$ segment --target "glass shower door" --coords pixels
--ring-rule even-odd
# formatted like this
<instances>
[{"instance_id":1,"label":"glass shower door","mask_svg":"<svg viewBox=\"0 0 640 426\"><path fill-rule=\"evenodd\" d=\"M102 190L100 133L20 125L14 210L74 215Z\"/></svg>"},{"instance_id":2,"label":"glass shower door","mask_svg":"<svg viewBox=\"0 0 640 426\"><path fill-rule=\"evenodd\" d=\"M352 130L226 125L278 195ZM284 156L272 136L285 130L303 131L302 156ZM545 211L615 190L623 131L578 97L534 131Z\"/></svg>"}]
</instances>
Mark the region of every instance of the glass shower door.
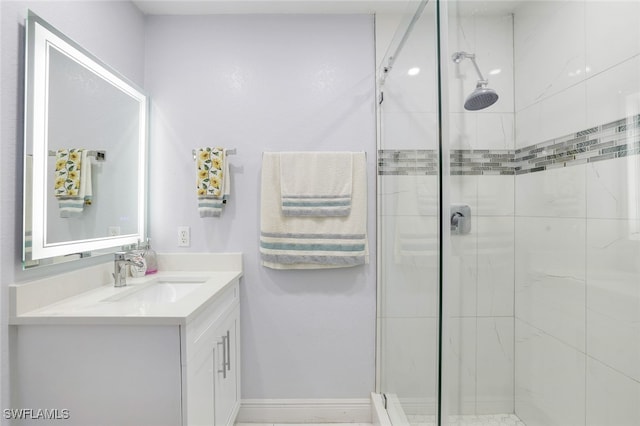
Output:
<instances>
[{"instance_id":1,"label":"glass shower door","mask_svg":"<svg viewBox=\"0 0 640 426\"><path fill-rule=\"evenodd\" d=\"M451 228L442 315L445 326L443 337L443 396L449 425L494 424L498 425L517 424L518 419L512 416L514 409L514 271L515 136L513 41L513 15L511 10L496 2L487 6L465 1L449 1L447 5L447 41L444 67L447 71L448 108L447 113L449 136L446 142L450 150L449 191L450 205L449 218L465 225ZM464 217L454 216L464 209Z\"/></svg>"},{"instance_id":2,"label":"glass shower door","mask_svg":"<svg viewBox=\"0 0 640 426\"><path fill-rule=\"evenodd\" d=\"M440 259L439 218L439 152L437 62L436 1L420 3L418 14L407 17L406 25L400 29L383 64L379 89L380 103L379 107L378 186L379 295L378 318L378 389L386 398L387 411L395 424L434 424L438 405L437 385L438 381L439 269Z\"/></svg>"},{"instance_id":3,"label":"glass shower door","mask_svg":"<svg viewBox=\"0 0 640 426\"><path fill-rule=\"evenodd\" d=\"M514 138L512 28L512 14L469 16L469 3L433 1L423 4L406 28L401 28L397 44L391 46L386 72L382 72L379 141L379 344L378 365L379 389L386 397L387 409L394 425L471 425L482 420L518 424L514 415L514 290ZM465 97L472 93L479 94L478 80L485 80L478 72L486 72L501 98L489 111L467 111L464 106ZM485 37L493 31L498 32L490 49L482 50L472 37Z\"/></svg>"}]
</instances>

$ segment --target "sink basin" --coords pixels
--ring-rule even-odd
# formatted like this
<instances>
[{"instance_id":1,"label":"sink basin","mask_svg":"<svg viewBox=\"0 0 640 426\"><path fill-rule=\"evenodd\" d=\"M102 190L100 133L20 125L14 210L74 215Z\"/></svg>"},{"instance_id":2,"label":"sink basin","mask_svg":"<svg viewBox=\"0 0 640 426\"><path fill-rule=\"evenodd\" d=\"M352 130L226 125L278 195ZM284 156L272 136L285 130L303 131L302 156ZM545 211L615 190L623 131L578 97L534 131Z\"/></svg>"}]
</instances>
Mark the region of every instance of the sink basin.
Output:
<instances>
[{"instance_id":1,"label":"sink basin","mask_svg":"<svg viewBox=\"0 0 640 426\"><path fill-rule=\"evenodd\" d=\"M173 303L178 301L198 288L207 281L207 278L168 278L158 278L147 284L136 286L132 286L131 290L115 295L103 300L103 302L122 302L127 303L129 302L151 304Z\"/></svg>"}]
</instances>

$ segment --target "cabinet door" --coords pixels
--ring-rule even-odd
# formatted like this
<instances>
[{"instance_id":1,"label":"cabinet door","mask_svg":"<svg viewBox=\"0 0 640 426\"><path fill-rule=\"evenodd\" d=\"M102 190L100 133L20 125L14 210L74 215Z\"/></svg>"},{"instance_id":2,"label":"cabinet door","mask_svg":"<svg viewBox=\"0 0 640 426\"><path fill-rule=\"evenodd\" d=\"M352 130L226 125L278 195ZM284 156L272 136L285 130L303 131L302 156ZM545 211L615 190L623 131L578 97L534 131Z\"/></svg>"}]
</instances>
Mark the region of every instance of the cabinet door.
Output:
<instances>
[{"instance_id":1,"label":"cabinet door","mask_svg":"<svg viewBox=\"0 0 640 426\"><path fill-rule=\"evenodd\" d=\"M214 391L216 348L212 341L204 344L200 345L197 352L189 362L188 387L187 399L188 403L188 426L209 426L214 425L214 408L213 404L214 396Z\"/></svg>"},{"instance_id":2,"label":"cabinet door","mask_svg":"<svg viewBox=\"0 0 640 426\"><path fill-rule=\"evenodd\" d=\"M216 353L216 367L217 371L215 379L215 395L214 400L215 410L215 426L229 425L233 425L234 420L237 413L239 402L239 360L237 356L239 347L238 339L239 335L239 310L237 306L218 328L219 338L219 342Z\"/></svg>"},{"instance_id":3,"label":"cabinet door","mask_svg":"<svg viewBox=\"0 0 640 426\"><path fill-rule=\"evenodd\" d=\"M175 426L181 424L182 381L180 343L180 330L175 326L123 325L48 325L15 325L14 349L16 356L11 372L18 379L12 382L12 404L1 408L68 409L71 417L67 420L26 420L11 422L6 419L6 424L43 426L48 425L73 426L102 425L125 426ZM5 425L5 419L0 419L0 424Z\"/></svg>"},{"instance_id":4,"label":"cabinet door","mask_svg":"<svg viewBox=\"0 0 640 426\"><path fill-rule=\"evenodd\" d=\"M231 387L229 378L236 376L232 371L236 365L232 357L236 358L237 344L235 333L238 325L230 318L235 317L236 321L239 312L238 293L238 282L225 290L222 295L211 303L184 327L182 346L182 358L184 373L183 390L183 403L186 407L183 417L185 426L219 426L227 424L225 419L236 416L239 394L237 394L235 411L225 411L227 406L226 389ZM224 371L221 364L225 364ZM216 400L216 393L220 394Z\"/></svg>"}]
</instances>

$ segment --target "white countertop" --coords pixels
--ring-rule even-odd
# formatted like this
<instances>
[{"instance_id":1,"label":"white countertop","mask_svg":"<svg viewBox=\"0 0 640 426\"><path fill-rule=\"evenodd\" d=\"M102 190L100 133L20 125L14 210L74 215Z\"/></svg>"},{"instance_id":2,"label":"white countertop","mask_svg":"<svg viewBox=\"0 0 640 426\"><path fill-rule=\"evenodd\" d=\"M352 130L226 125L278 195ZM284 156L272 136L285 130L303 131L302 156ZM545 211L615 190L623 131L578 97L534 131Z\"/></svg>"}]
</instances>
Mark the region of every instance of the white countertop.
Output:
<instances>
[{"instance_id":1,"label":"white countertop","mask_svg":"<svg viewBox=\"0 0 640 426\"><path fill-rule=\"evenodd\" d=\"M221 294L243 274L241 266L234 265L228 270L192 270L165 270L139 278L127 278L127 286L115 288L112 283L99 286L39 307L15 313L9 323L17 325L34 324L131 325L186 325L193 317ZM170 300L155 301L137 297L128 297L153 285L158 280L164 281L181 280L188 281L193 280L201 283L192 286L192 291L174 301ZM185 284L174 284L178 287Z\"/></svg>"},{"instance_id":2,"label":"white countertop","mask_svg":"<svg viewBox=\"0 0 640 426\"><path fill-rule=\"evenodd\" d=\"M200 271L196 272L166 271L139 278L128 278L126 286L117 288L112 285L105 285L32 311L16 316L12 322L14 324L114 324L124 325L129 324L146 325L185 325L204 307L228 286L241 276L241 271ZM125 297L151 285L156 279L201 278L207 280L196 289L174 302L154 303L136 300L118 301L119 297Z\"/></svg>"}]
</instances>

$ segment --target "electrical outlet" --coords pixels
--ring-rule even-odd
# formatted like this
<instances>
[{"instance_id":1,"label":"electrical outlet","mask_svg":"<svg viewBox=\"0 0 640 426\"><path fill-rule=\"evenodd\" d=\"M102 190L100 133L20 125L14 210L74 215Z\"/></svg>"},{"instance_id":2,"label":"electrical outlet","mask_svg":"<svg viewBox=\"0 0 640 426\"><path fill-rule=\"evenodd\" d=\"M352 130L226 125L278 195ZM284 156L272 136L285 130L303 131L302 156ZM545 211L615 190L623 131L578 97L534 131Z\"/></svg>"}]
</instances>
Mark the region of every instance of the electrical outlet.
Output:
<instances>
[{"instance_id":1,"label":"electrical outlet","mask_svg":"<svg viewBox=\"0 0 640 426\"><path fill-rule=\"evenodd\" d=\"M117 236L121 234L121 228L118 226L109 226L108 229L108 236Z\"/></svg>"},{"instance_id":2,"label":"electrical outlet","mask_svg":"<svg viewBox=\"0 0 640 426\"><path fill-rule=\"evenodd\" d=\"M178 246L181 247L189 247L190 245L190 228L187 226L179 226L178 229Z\"/></svg>"}]
</instances>

